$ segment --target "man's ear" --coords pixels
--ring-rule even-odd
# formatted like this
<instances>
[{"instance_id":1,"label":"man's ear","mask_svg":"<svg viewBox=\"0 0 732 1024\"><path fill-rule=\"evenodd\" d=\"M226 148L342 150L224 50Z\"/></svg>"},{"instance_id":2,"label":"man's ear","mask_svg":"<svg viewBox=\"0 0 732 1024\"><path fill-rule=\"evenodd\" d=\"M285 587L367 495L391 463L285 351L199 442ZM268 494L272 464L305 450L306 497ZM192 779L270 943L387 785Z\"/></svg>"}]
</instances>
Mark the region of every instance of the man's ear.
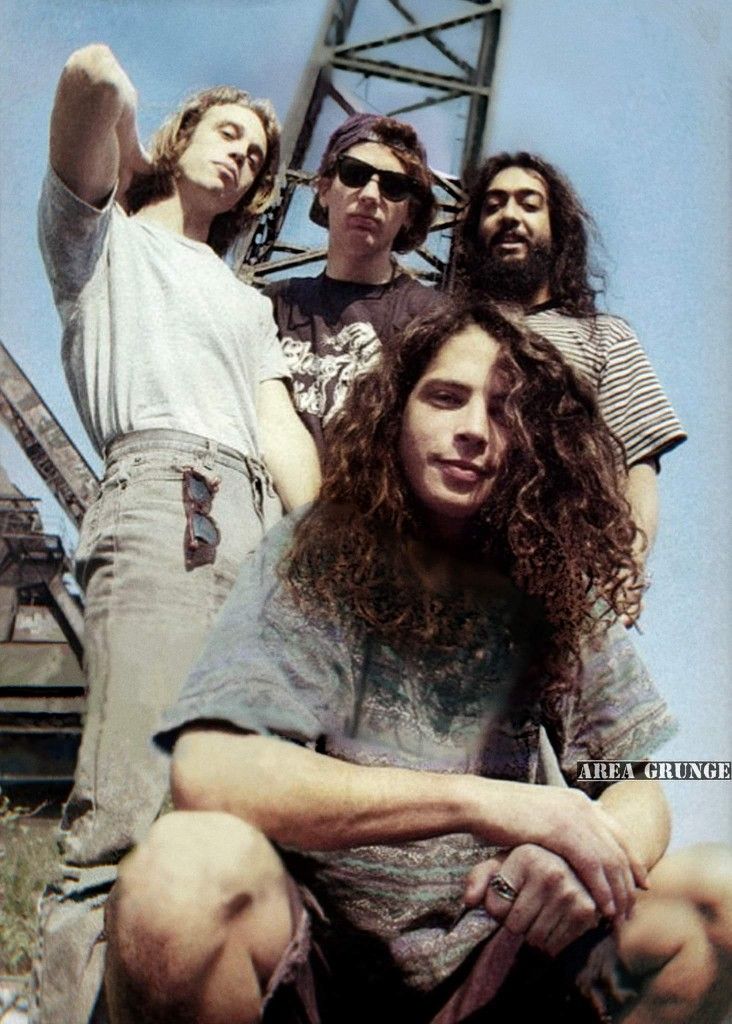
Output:
<instances>
[{"instance_id":1,"label":"man's ear","mask_svg":"<svg viewBox=\"0 0 732 1024\"><path fill-rule=\"evenodd\" d=\"M333 183L333 179L326 176L324 176L319 178L316 184L316 193L318 200L323 208L327 211L328 205L327 198Z\"/></svg>"},{"instance_id":2,"label":"man's ear","mask_svg":"<svg viewBox=\"0 0 732 1024\"><path fill-rule=\"evenodd\" d=\"M403 227L410 230L413 225L418 211L416 200L412 200L410 199L407 204L407 215Z\"/></svg>"}]
</instances>

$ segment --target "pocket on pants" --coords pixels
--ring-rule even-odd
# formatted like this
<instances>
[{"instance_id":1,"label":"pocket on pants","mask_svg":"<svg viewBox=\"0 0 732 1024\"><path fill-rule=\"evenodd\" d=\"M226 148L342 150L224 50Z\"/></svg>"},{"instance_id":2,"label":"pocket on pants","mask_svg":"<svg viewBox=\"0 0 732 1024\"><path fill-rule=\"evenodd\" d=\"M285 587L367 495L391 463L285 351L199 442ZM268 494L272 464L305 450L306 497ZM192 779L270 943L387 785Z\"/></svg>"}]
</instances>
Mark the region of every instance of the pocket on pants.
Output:
<instances>
[{"instance_id":1,"label":"pocket on pants","mask_svg":"<svg viewBox=\"0 0 732 1024\"><path fill-rule=\"evenodd\" d=\"M117 514L118 504L116 489L107 488L101 490L93 503L86 512L81 526L74 558L74 574L81 588L85 590L95 563L100 557L106 535L111 546L113 545L114 522Z\"/></svg>"}]
</instances>

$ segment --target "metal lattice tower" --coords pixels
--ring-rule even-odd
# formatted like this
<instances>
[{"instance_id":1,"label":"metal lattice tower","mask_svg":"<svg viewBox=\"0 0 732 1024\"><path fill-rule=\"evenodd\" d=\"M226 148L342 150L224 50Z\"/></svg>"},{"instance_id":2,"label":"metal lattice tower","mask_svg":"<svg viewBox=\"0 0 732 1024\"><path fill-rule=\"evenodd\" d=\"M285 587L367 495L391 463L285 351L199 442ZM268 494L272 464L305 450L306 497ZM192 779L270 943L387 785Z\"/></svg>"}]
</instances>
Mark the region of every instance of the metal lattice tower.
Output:
<instances>
[{"instance_id":1,"label":"metal lattice tower","mask_svg":"<svg viewBox=\"0 0 732 1024\"><path fill-rule=\"evenodd\" d=\"M98 487L98 479L31 382L4 345L0 341L0 418L11 432L64 511L76 526L80 526L85 511L96 495Z\"/></svg>"},{"instance_id":2,"label":"metal lattice tower","mask_svg":"<svg viewBox=\"0 0 732 1024\"><path fill-rule=\"evenodd\" d=\"M11 588L34 604L41 604L49 609L75 655L81 659L83 625L80 603L66 589L62 576L72 568L58 536L44 532L37 508L38 501L24 496L12 485L0 468L0 586L6 596ZM4 346L0 342L0 419L13 435L70 520L78 527L98 488L97 478L29 379Z\"/></svg>"},{"instance_id":3,"label":"metal lattice tower","mask_svg":"<svg viewBox=\"0 0 732 1024\"><path fill-rule=\"evenodd\" d=\"M462 149L457 174L449 175L432 169L440 210L426 244L417 251L422 264L415 268L420 277L437 282L446 280L449 264L449 243L443 234L453 226L463 200L458 178L478 162L484 135L497 48L501 13L499 0L463 0L464 13L435 22L421 24L406 0L368 0L369 16L389 8L398 15L404 27L381 36L353 40L358 0L331 0L320 37L311 55L283 129L283 158L288 171L279 203L240 241L234 257L238 275L257 284L272 275L324 260L326 250L289 237L291 208L299 190L308 189L314 175L303 168L326 102L333 101L345 116L364 109L364 103L353 91L352 84L373 80L391 83L390 96L403 92L396 104L377 111L397 118L451 101L465 101ZM406 51L418 43L426 46L451 73L392 60L394 46ZM469 58L451 44L452 32L472 27L475 44Z\"/></svg>"}]
</instances>

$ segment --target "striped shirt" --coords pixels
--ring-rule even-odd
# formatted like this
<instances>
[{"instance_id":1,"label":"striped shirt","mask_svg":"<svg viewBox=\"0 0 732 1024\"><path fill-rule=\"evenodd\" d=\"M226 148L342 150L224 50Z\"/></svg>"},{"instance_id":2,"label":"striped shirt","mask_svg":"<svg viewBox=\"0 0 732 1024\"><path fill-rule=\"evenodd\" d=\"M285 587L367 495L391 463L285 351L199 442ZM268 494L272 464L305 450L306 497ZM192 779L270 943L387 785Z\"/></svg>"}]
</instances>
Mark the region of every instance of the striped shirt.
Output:
<instances>
[{"instance_id":1,"label":"striped shirt","mask_svg":"<svg viewBox=\"0 0 732 1024\"><path fill-rule=\"evenodd\" d=\"M595 317L579 318L545 307L527 315L524 325L551 342L574 368L590 381L597 394L600 410L608 426L624 446L628 466L659 457L686 439L686 434L662 388L650 363L638 340L626 322L617 317L601 314Z\"/></svg>"}]
</instances>

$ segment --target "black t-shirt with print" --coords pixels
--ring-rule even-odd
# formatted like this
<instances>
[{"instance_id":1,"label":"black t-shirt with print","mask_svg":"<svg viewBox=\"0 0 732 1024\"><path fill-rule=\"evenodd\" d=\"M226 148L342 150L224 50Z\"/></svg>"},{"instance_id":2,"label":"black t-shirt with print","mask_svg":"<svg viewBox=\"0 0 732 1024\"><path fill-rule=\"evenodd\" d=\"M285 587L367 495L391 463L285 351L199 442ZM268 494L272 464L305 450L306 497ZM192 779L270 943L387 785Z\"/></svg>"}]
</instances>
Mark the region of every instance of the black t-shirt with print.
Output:
<instances>
[{"instance_id":1,"label":"black t-shirt with print","mask_svg":"<svg viewBox=\"0 0 732 1024\"><path fill-rule=\"evenodd\" d=\"M296 408L322 449L322 427L342 404L353 378L374 365L382 346L388 347L396 332L440 301L440 293L401 272L390 282L380 285L365 284L335 280L323 274L313 278L293 278L271 283L264 291L272 300L284 354L293 377L293 395Z\"/></svg>"}]
</instances>

